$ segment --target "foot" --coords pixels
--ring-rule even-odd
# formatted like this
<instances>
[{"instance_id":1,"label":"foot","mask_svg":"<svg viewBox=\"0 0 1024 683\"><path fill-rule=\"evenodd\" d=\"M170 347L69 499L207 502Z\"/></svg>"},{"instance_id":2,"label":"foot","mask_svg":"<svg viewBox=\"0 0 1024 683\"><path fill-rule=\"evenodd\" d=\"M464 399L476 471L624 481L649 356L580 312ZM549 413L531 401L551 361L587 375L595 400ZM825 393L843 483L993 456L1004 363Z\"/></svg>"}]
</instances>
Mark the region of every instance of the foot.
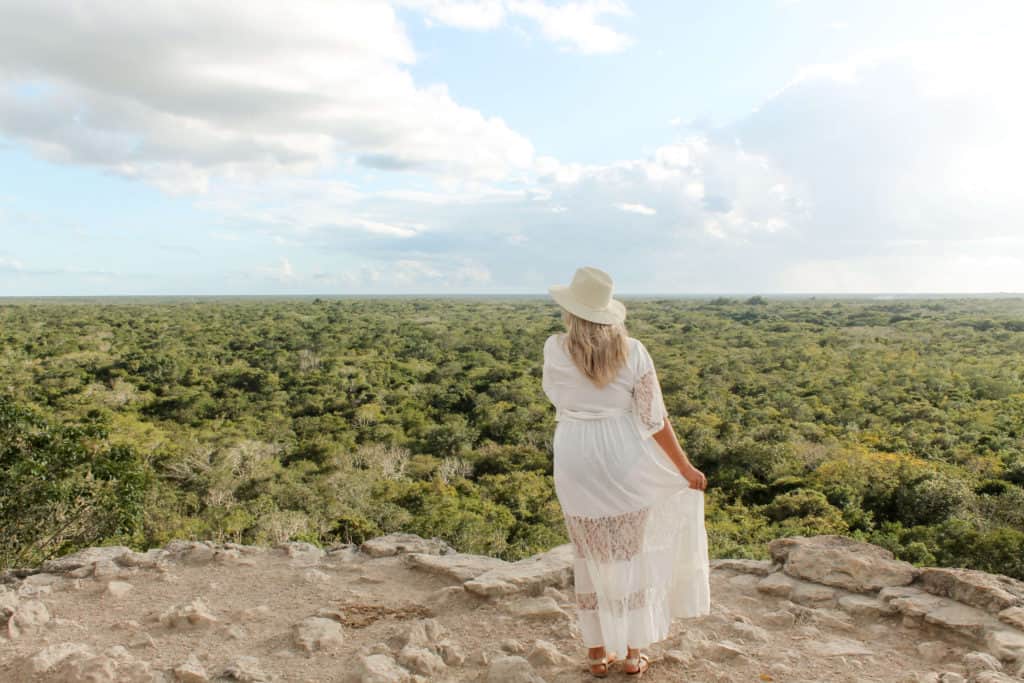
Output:
<instances>
[{"instance_id":1,"label":"foot","mask_svg":"<svg viewBox=\"0 0 1024 683\"><path fill-rule=\"evenodd\" d=\"M607 655L603 646L598 648L590 648L588 655L591 675L602 679L608 675L610 665L615 661L615 654Z\"/></svg>"},{"instance_id":2,"label":"foot","mask_svg":"<svg viewBox=\"0 0 1024 683\"><path fill-rule=\"evenodd\" d=\"M640 653L639 649L629 648L623 664L623 671L627 674L635 675L642 674L649 668L649 660L647 656Z\"/></svg>"}]
</instances>

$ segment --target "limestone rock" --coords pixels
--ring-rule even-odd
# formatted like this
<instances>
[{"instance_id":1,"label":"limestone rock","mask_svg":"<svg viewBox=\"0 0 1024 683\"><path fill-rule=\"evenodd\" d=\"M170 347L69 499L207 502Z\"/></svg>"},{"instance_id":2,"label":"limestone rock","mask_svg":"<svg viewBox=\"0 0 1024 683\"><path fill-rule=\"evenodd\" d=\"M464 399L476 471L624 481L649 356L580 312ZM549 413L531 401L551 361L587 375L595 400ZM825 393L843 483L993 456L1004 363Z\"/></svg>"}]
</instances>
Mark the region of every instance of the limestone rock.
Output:
<instances>
[{"instance_id":1,"label":"limestone rock","mask_svg":"<svg viewBox=\"0 0 1024 683\"><path fill-rule=\"evenodd\" d=\"M948 643L941 641L925 641L917 644L916 649L923 660L933 663L940 663L952 654L952 648Z\"/></svg>"},{"instance_id":2,"label":"limestone rock","mask_svg":"<svg viewBox=\"0 0 1024 683\"><path fill-rule=\"evenodd\" d=\"M785 609L766 612L762 617L765 622L773 626L784 628L788 628L793 626L797 616L792 612Z\"/></svg>"},{"instance_id":3,"label":"limestone rock","mask_svg":"<svg viewBox=\"0 0 1024 683\"><path fill-rule=\"evenodd\" d=\"M27 630L33 630L45 625L50 621L51 617L49 610L43 602L35 599L21 600L7 620L6 627L8 637L13 640L19 637Z\"/></svg>"},{"instance_id":4,"label":"limestone rock","mask_svg":"<svg viewBox=\"0 0 1024 683\"><path fill-rule=\"evenodd\" d=\"M195 598L191 603L172 606L159 615L159 622L169 628L206 627L218 622L218 618L211 613L203 598Z\"/></svg>"},{"instance_id":5,"label":"limestone rock","mask_svg":"<svg viewBox=\"0 0 1024 683\"><path fill-rule=\"evenodd\" d=\"M404 557L409 566L449 578L460 583L471 580L491 570L506 566L509 562L496 558L469 554L455 553L443 555L420 553L409 553Z\"/></svg>"},{"instance_id":6,"label":"limestone rock","mask_svg":"<svg viewBox=\"0 0 1024 683\"><path fill-rule=\"evenodd\" d=\"M956 602L928 611L923 617L926 622L947 628L973 638L982 638L986 629L997 626L998 622L988 612Z\"/></svg>"},{"instance_id":7,"label":"limestone rock","mask_svg":"<svg viewBox=\"0 0 1024 683\"><path fill-rule=\"evenodd\" d=\"M225 666L220 675L221 677L245 683L273 683L279 679L276 675L265 673L256 657L240 655L236 657Z\"/></svg>"},{"instance_id":8,"label":"limestone rock","mask_svg":"<svg viewBox=\"0 0 1024 683\"><path fill-rule=\"evenodd\" d=\"M849 594L839 597L837 603L840 608L852 615L876 618L894 614L897 610L889 604L877 598L859 594Z\"/></svg>"},{"instance_id":9,"label":"limestone rock","mask_svg":"<svg viewBox=\"0 0 1024 683\"><path fill-rule=\"evenodd\" d=\"M1024 661L1024 632L1001 625L987 630L984 637L985 645L991 654L1005 662Z\"/></svg>"},{"instance_id":10,"label":"limestone rock","mask_svg":"<svg viewBox=\"0 0 1024 683\"><path fill-rule=\"evenodd\" d=\"M998 618L1005 623L1009 624L1021 630L1024 630L1024 607L1016 606L1014 607L1009 607L998 612Z\"/></svg>"},{"instance_id":11,"label":"limestone rock","mask_svg":"<svg viewBox=\"0 0 1024 683\"><path fill-rule=\"evenodd\" d=\"M782 563L787 574L804 579L857 592L869 592L888 586L907 585L915 579L919 570L910 563L895 559L893 553L883 548L839 535L820 535L808 537L795 537L776 539L769 543L769 551L776 562Z\"/></svg>"},{"instance_id":12,"label":"limestone rock","mask_svg":"<svg viewBox=\"0 0 1024 683\"><path fill-rule=\"evenodd\" d=\"M133 588L132 584L122 581L109 581L106 590L107 594L108 594L115 598L121 598L128 594Z\"/></svg>"},{"instance_id":13,"label":"limestone rock","mask_svg":"<svg viewBox=\"0 0 1024 683\"><path fill-rule=\"evenodd\" d=\"M48 674L56 672L65 661L73 657L89 657L93 655L93 651L88 645L71 642L64 642L45 647L30 657L28 663L32 674Z\"/></svg>"},{"instance_id":14,"label":"limestone rock","mask_svg":"<svg viewBox=\"0 0 1024 683\"><path fill-rule=\"evenodd\" d=\"M731 570L744 573L765 576L781 568L782 567L770 560L734 559L723 558L709 561L710 569L722 569Z\"/></svg>"},{"instance_id":15,"label":"limestone rock","mask_svg":"<svg viewBox=\"0 0 1024 683\"><path fill-rule=\"evenodd\" d=\"M730 626L737 639L744 642L766 643L771 641L771 636L764 628L741 621L735 621Z\"/></svg>"},{"instance_id":16,"label":"limestone rock","mask_svg":"<svg viewBox=\"0 0 1024 683\"><path fill-rule=\"evenodd\" d=\"M398 659L399 664L411 671L432 678L437 677L447 670L447 666L441 657L428 649L411 645L407 645L399 652Z\"/></svg>"},{"instance_id":17,"label":"limestone rock","mask_svg":"<svg viewBox=\"0 0 1024 683\"><path fill-rule=\"evenodd\" d=\"M344 643L344 634L339 623L331 619L317 616L307 618L295 625L293 635L293 640L298 647L308 653L320 651L331 651L339 649Z\"/></svg>"},{"instance_id":18,"label":"limestone rock","mask_svg":"<svg viewBox=\"0 0 1024 683\"><path fill-rule=\"evenodd\" d=\"M928 567L921 570L919 582L924 589L933 594L944 596L995 614L1009 607L1024 606L1024 582L1003 575L993 574L971 569L954 568Z\"/></svg>"},{"instance_id":19,"label":"limestone rock","mask_svg":"<svg viewBox=\"0 0 1024 683\"><path fill-rule=\"evenodd\" d=\"M701 656L706 659L719 662L727 661L746 654L746 652L741 645L726 639L727 640L711 641L704 643L701 649Z\"/></svg>"},{"instance_id":20,"label":"limestone rock","mask_svg":"<svg viewBox=\"0 0 1024 683\"><path fill-rule=\"evenodd\" d=\"M565 587L571 585L574 561L574 551L571 543L553 548L548 551L489 571L464 584L465 588L474 593L488 597L503 596L521 592L540 594L546 586Z\"/></svg>"},{"instance_id":21,"label":"limestone rock","mask_svg":"<svg viewBox=\"0 0 1024 683\"><path fill-rule=\"evenodd\" d=\"M757 585L757 590L766 594L789 599L798 581L782 572L775 572L766 576L759 581Z\"/></svg>"},{"instance_id":22,"label":"limestone rock","mask_svg":"<svg viewBox=\"0 0 1024 683\"><path fill-rule=\"evenodd\" d=\"M373 654L359 657L349 668L348 674L342 679L343 683L409 683L413 680L410 672L398 665L390 655L384 654Z\"/></svg>"},{"instance_id":23,"label":"limestone rock","mask_svg":"<svg viewBox=\"0 0 1024 683\"><path fill-rule=\"evenodd\" d=\"M748 573L741 573L730 577L728 580L729 584L746 591L752 591L756 589L761 579L761 575Z\"/></svg>"},{"instance_id":24,"label":"limestone rock","mask_svg":"<svg viewBox=\"0 0 1024 683\"><path fill-rule=\"evenodd\" d=\"M47 560L42 565L43 571L51 573L63 573L104 560L115 561L126 553L132 553L131 549L125 546L103 546L99 547L92 547L58 558Z\"/></svg>"},{"instance_id":25,"label":"limestone rock","mask_svg":"<svg viewBox=\"0 0 1024 683\"><path fill-rule=\"evenodd\" d=\"M289 558L293 564L304 566L311 566L319 563L325 554L323 550L315 545L307 542L291 541L280 543L274 546L275 550L281 552Z\"/></svg>"},{"instance_id":26,"label":"limestone rock","mask_svg":"<svg viewBox=\"0 0 1024 683\"><path fill-rule=\"evenodd\" d=\"M522 657L514 656L505 656L494 659L490 664L485 679L486 683L545 683L544 679L537 675L528 661Z\"/></svg>"},{"instance_id":27,"label":"limestone rock","mask_svg":"<svg viewBox=\"0 0 1024 683\"><path fill-rule=\"evenodd\" d=\"M411 553L440 555L450 553L451 547L439 539L425 539L413 534L395 533L365 541L360 547L360 551L375 558Z\"/></svg>"},{"instance_id":28,"label":"limestone rock","mask_svg":"<svg viewBox=\"0 0 1024 683\"><path fill-rule=\"evenodd\" d=\"M819 640L808 642L808 649L813 653L821 657L836 656L867 655L873 655L874 651L858 641L840 638L833 638L825 640Z\"/></svg>"},{"instance_id":29,"label":"limestone rock","mask_svg":"<svg viewBox=\"0 0 1024 683\"><path fill-rule=\"evenodd\" d=\"M459 645L448 640L444 640L438 643L437 648L438 652L446 665L454 667L462 666L465 662L467 658L465 653Z\"/></svg>"},{"instance_id":30,"label":"limestone rock","mask_svg":"<svg viewBox=\"0 0 1024 683\"><path fill-rule=\"evenodd\" d=\"M574 665L574 660L570 657L560 652L554 644L544 640L536 640L527 658L532 665L538 667L564 667Z\"/></svg>"},{"instance_id":31,"label":"limestone rock","mask_svg":"<svg viewBox=\"0 0 1024 683\"><path fill-rule=\"evenodd\" d=\"M208 683L209 677L205 668L194 654L190 654L185 662L173 668L172 672L177 683Z\"/></svg>"},{"instance_id":32,"label":"limestone rock","mask_svg":"<svg viewBox=\"0 0 1024 683\"><path fill-rule=\"evenodd\" d=\"M526 646L520 641L516 639L510 638L501 641L499 645L502 650L507 653L517 655L526 653Z\"/></svg>"},{"instance_id":33,"label":"limestone rock","mask_svg":"<svg viewBox=\"0 0 1024 683\"><path fill-rule=\"evenodd\" d=\"M437 643L441 642L447 637L447 629L436 620L432 619L423 619L413 623L401 641L401 647L410 646L430 649L434 647Z\"/></svg>"},{"instance_id":34,"label":"limestone rock","mask_svg":"<svg viewBox=\"0 0 1024 683\"><path fill-rule=\"evenodd\" d=\"M209 563L213 560L215 551L214 547L207 543L200 541L194 541L176 540L169 543L164 547L170 557L179 562L190 565L200 565Z\"/></svg>"},{"instance_id":35,"label":"limestone rock","mask_svg":"<svg viewBox=\"0 0 1024 683\"><path fill-rule=\"evenodd\" d=\"M964 664L969 674L976 674L985 671L1001 671L1003 667L1001 662L995 657L988 653L978 651L974 651L966 654L963 659Z\"/></svg>"},{"instance_id":36,"label":"limestone rock","mask_svg":"<svg viewBox=\"0 0 1024 683\"><path fill-rule=\"evenodd\" d=\"M831 605L835 603L836 597L836 590L827 586L803 581L800 581L794 584L789 599L799 604L815 606L824 605Z\"/></svg>"},{"instance_id":37,"label":"limestone rock","mask_svg":"<svg viewBox=\"0 0 1024 683\"><path fill-rule=\"evenodd\" d=\"M518 617L537 619L568 619L567 615L552 597L543 596L541 597L520 599L508 604L507 609Z\"/></svg>"},{"instance_id":38,"label":"limestone rock","mask_svg":"<svg viewBox=\"0 0 1024 683\"><path fill-rule=\"evenodd\" d=\"M140 552L130 551L117 558L117 561L124 566L129 567L135 567L147 569L158 569L163 568L171 555L164 548L153 548L141 553Z\"/></svg>"}]
</instances>

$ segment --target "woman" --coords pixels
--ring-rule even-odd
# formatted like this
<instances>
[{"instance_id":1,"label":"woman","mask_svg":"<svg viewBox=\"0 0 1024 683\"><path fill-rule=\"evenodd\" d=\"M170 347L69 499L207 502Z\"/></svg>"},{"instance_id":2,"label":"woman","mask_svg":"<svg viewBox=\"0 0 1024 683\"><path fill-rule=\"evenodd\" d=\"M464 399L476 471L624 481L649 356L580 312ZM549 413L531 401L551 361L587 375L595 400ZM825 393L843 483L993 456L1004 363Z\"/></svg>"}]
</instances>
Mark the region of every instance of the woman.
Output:
<instances>
[{"instance_id":1,"label":"woman","mask_svg":"<svg viewBox=\"0 0 1024 683\"><path fill-rule=\"evenodd\" d=\"M673 618L697 616L710 613L709 567L704 516L705 476L689 462L668 419L653 361L644 345L625 331L625 305L612 298L612 278L602 270L586 266L577 270L570 285L554 285L548 291L561 307L567 333L551 335L544 344L543 390L557 410L553 444L555 489L575 551L575 595L579 627L589 656L592 675L605 677L618 652L626 651L624 672L642 675L650 661L639 650L666 637Z\"/></svg>"}]
</instances>

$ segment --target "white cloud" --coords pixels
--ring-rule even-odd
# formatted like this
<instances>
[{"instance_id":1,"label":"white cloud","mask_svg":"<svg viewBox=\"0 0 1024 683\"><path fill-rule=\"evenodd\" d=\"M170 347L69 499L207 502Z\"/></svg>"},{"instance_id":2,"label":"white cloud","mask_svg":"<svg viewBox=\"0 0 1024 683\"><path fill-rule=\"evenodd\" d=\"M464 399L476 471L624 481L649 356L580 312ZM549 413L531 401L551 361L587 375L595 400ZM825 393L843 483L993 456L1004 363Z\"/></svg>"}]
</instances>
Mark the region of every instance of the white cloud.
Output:
<instances>
[{"instance_id":1,"label":"white cloud","mask_svg":"<svg viewBox=\"0 0 1024 683\"><path fill-rule=\"evenodd\" d=\"M629 212L642 215L653 216L658 212L654 209L642 204L619 203L614 205L617 208L625 212Z\"/></svg>"},{"instance_id":2,"label":"white cloud","mask_svg":"<svg viewBox=\"0 0 1024 683\"><path fill-rule=\"evenodd\" d=\"M455 103L443 85L419 87L406 69L417 57L391 7L381 0L307 0L283 5L269 0L167 3L145 0L129 4L108 0L90 3L88 11L72 11L59 0L28 0L6 4L0 27L0 134L31 145L47 159L95 166L152 183L170 192L207 192L212 178L235 179L311 173L349 159L367 167L490 179L506 177L532 164L533 145L499 119Z\"/></svg>"},{"instance_id":3,"label":"white cloud","mask_svg":"<svg viewBox=\"0 0 1024 683\"><path fill-rule=\"evenodd\" d=\"M624 17L631 14L627 5L620 0L577 0L559 5L551 4L542 0L397 0L397 4L423 13L431 21L463 29L486 30L498 28L511 16L525 17L535 22L548 40L583 54L597 54L620 52L632 42L627 36L606 25L603 21L610 16Z\"/></svg>"},{"instance_id":4,"label":"white cloud","mask_svg":"<svg viewBox=\"0 0 1024 683\"><path fill-rule=\"evenodd\" d=\"M629 16L630 12L626 4L617 0L579 0L558 6L549 5L539 0L510 0L507 5L510 12L531 18L538 23L544 35L554 42L566 44L584 54L614 53L625 49L631 42L628 37L602 23L602 19L607 15L616 16Z\"/></svg>"}]
</instances>

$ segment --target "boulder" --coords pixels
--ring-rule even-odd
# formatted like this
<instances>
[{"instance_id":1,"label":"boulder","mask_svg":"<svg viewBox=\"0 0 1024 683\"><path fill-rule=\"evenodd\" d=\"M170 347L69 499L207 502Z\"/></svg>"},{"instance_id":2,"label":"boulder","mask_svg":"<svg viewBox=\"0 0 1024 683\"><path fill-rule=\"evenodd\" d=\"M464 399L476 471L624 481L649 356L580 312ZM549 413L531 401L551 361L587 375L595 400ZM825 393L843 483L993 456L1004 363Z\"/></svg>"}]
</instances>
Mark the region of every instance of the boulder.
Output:
<instances>
[{"instance_id":1,"label":"boulder","mask_svg":"<svg viewBox=\"0 0 1024 683\"><path fill-rule=\"evenodd\" d=\"M783 564L783 571L792 576L856 592L871 592L887 586L897 586L910 584L920 571L910 563L895 559L893 553L883 548L839 535L819 535L810 537L792 537L772 540L769 544L769 551L775 561Z\"/></svg>"},{"instance_id":2,"label":"boulder","mask_svg":"<svg viewBox=\"0 0 1024 683\"><path fill-rule=\"evenodd\" d=\"M540 595L547 586L568 587L572 581L575 550L571 543L553 548L548 551L489 571L464 584L466 590L487 597L503 596L523 592Z\"/></svg>"},{"instance_id":3,"label":"boulder","mask_svg":"<svg viewBox=\"0 0 1024 683\"><path fill-rule=\"evenodd\" d=\"M504 567L510 563L500 559L485 556L457 553L443 555L419 553L410 553L405 556L405 560L409 566L445 577L461 583L471 580L493 569Z\"/></svg>"},{"instance_id":4,"label":"boulder","mask_svg":"<svg viewBox=\"0 0 1024 683\"><path fill-rule=\"evenodd\" d=\"M920 585L928 592L950 598L994 614L1011 607L1024 606L1024 582L1000 574L992 574L977 570L958 568L927 567L922 569L919 578Z\"/></svg>"},{"instance_id":5,"label":"boulder","mask_svg":"<svg viewBox=\"0 0 1024 683\"><path fill-rule=\"evenodd\" d=\"M359 549L368 556L376 558L411 553L440 555L453 552L449 545L440 539L425 539L413 534L395 533L365 541Z\"/></svg>"},{"instance_id":6,"label":"boulder","mask_svg":"<svg viewBox=\"0 0 1024 683\"><path fill-rule=\"evenodd\" d=\"M1024 662L1024 633L1015 629L1001 625L987 630L984 636L985 645L992 655L1005 662Z\"/></svg>"}]
</instances>

